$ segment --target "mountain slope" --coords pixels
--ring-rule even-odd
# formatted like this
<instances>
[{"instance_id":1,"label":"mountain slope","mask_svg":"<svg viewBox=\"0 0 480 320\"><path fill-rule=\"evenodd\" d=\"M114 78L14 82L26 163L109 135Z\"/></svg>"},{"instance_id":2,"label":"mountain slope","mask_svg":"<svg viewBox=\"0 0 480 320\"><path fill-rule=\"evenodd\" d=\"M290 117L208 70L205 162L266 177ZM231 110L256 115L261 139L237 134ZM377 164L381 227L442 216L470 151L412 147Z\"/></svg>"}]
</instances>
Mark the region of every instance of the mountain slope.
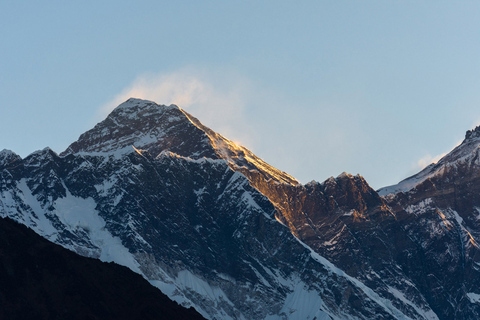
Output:
<instances>
[{"instance_id":1,"label":"mountain slope","mask_svg":"<svg viewBox=\"0 0 480 320\"><path fill-rule=\"evenodd\" d=\"M299 183L294 178L269 165L242 146L236 144L201 124L199 120L177 106L173 105L167 106L161 106L151 101L131 98L119 106L103 121L98 124L92 129L81 135L79 139L68 147L61 155L89 153L93 154L113 152L118 154L132 152L131 145L138 149L146 150L155 157L163 151L169 151L179 155L193 159L199 159L203 157L214 159L225 159L232 168L245 173L249 170L256 170L266 178L295 185Z\"/></svg>"},{"instance_id":2,"label":"mountain slope","mask_svg":"<svg viewBox=\"0 0 480 320\"><path fill-rule=\"evenodd\" d=\"M48 148L26 158L7 164L11 186L1 192L4 213L29 226L47 238L81 254L123 264L143 275L172 298L186 306L193 306L200 312L211 319L265 319L288 315L289 319L342 318L354 316L365 319L387 319L402 313L355 279L349 277L300 243L284 226L275 220L275 208L265 197L252 187L242 174L232 171L225 160L200 159L194 160L166 152L154 158L147 152L132 152L119 158L98 156L58 156ZM352 300L361 301L361 306L351 305Z\"/></svg>"},{"instance_id":3,"label":"mountain slope","mask_svg":"<svg viewBox=\"0 0 480 320\"><path fill-rule=\"evenodd\" d=\"M108 264L92 259L82 257L51 243L25 227L7 218L0 218L0 306L0 319L7 319L180 319L204 319L192 309L188 310L183 308L163 295L138 275L123 267L113 264Z\"/></svg>"},{"instance_id":4,"label":"mountain slope","mask_svg":"<svg viewBox=\"0 0 480 320\"><path fill-rule=\"evenodd\" d=\"M449 153L443 157L436 163L431 164L418 173L403 180L398 184L382 188L377 192L382 195L387 195L391 193L406 192L414 188L425 181L440 176L445 177L450 171L456 178L471 179L476 178L479 174L477 169L479 168L480 164L479 156L480 150L480 126L472 130L468 130L462 143L456 147Z\"/></svg>"},{"instance_id":5,"label":"mountain slope","mask_svg":"<svg viewBox=\"0 0 480 320\"><path fill-rule=\"evenodd\" d=\"M478 296L480 282L480 259L478 239L480 239L480 223L479 219L480 199L480 164L479 160L480 127L467 132L462 143L436 163L429 166L419 173L394 186L379 190L386 195L385 199L397 215L410 217L404 227L407 232L425 251L422 262L431 266L428 273L422 273L427 277L423 289L431 295L431 304L442 311L446 318L471 319L479 316L480 312Z\"/></svg>"}]
</instances>

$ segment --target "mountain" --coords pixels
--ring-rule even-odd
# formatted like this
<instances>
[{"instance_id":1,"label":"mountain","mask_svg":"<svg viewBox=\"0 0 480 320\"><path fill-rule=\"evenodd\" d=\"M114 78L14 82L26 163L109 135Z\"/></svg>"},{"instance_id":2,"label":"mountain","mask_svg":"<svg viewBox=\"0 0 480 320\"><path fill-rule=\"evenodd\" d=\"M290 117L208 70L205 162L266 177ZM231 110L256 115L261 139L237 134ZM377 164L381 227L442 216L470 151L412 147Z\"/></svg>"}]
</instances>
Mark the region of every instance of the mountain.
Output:
<instances>
[{"instance_id":1,"label":"mountain","mask_svg":"<svg viewBox=\"0 0 480 320\"><path fill-rule=\"evenodd\" d=\"M379 194L386 195L393 193L406 192L414 188L428 180L446 180L445 183L449 183L453 180L464 180L456 183L461 184L466 183L466 179L472 180L478 178L479 174L478 169L480 165L479 155L480 151L479 147L480 143L480 127L477 127L473 130L468 130L462 143L456 147L449 153L443 157L436 163L431 164L418 173L402 181L396 185L386 187L378 190Z\"/></svg>"},{"instance_id":2,"label":"mountain","mask_svg":"<svg viewBox=\"0 0 480 320\"><path fill-rule=\"evenodd\" d=\"M466 133L465 140L437 163L429 166L419 173L393 186L374 191L360 175L354 176L344 173L323 183L313 182L304 186L284 187L282 193L286 204L285 215L294 234L317 253L326 258L348 274L372 288L380 295L395 304L397 299L408 301L409 305L425 318L454 319L480 319L479 271L480 205L480 164L479 160L480 140L480 126Z\"/></svg>"},{"instance_id":3,"label":"mountain","mask_svg":"<svg viewBox=\"0 0 480 320\"><path fill-rule=\"evenodd\" d=\"M224 159L232 169L246 174L250 171L255 171L262 175L263 179L295 185L299 184L297 180L285 173L269 165L242 146L236 144L201 124L199 120L177 106L160 106L153 102L131 98L119 106L103 121L98 124L92 129L81 135L79 139L68 147L61 155L80 154L94 155L111 153L119 155L132 152L132 148L147 150L150 154L156 156L165 151L196 160L203 158L216 159Z\"/></svg>"},{"instance_id":4,"label":"mountain","mask_svg":"<svg viewBox=\"0 0 480 320\"><path fill-rule=\"evenodd\" d=\"M412 218L404 224L405 231L422 247L423 255L419 261L429 266L428 273L411 270L425 278L425 289L431 296L431 305L435 305L447 318L466 319L478 318L479 311L480 260L478 239L480 239L480 164L479 160L480 136L480 126L467 131L463 142L435 164L430 165L419 173L401 182L397 185L381 189L380 193L385 194L385 200L395 213Z\"/></svg>"},{"instance_id":5,"label":"mountain","mask_svg":"<svg viewBox=\"0 0 480 320\"><path fill-rule=\"evenodd\" d=\"M95 259L84 258L44 239L31 230L7 218L0 218L0 306L0 319L7 319L170 319L186 320L205 319L192 309L188 310L178 305L153 287L140 276L119 265L103 263Z\"/></svg>"},{"instance_id":6,"label":"mountain","mask_svg":"<svg viewBox=\"0 0 480 320\"><path fill-rule=\"evenodd\" d=\"M343 318L355 315L360 318L392 319L401 312L359 282L345 274L294 237L288 228L276 220L277 211L272 203L252 185L242 171L257 171L250 176L295 186L295 181L224 138L205 131L177 106L163 106L140 100L129 100L60 155L47 148L22 159L9 151L0 152L2 176L2 213L28 226L46 238L83 255L122 264L139 273L173 299L185 306L193 306L204 316L214 319L263 319L285 317L292 319L314 319ZM172 132L167 137L160 133L154 138L149 123L153 114L162 118L162 132ZM350 301L362 301L362 307L354 305ZM185 147L184 139L190 139L189 148ZM114 136L122 130L122 136Z\"/></svg>"},{"instance_id":7,"label":"mountain","mask_svg":"<svg viewBox=\"0 0 480 320\"><path fill-rule=\"evenodd\" d=\"M139 99L129 99L60 154L46 148L23 159L11 151L0 151L0 214L26 225L45 238L81 255L121 264L140 274L172 299L187 307L192 306L206 318L215 319L476 319L480 316L476 238L478 233L474 180L457 178L468 169L456 169L445 176L437 175L436 188L431 186L433 178L428 178L409 191L387 194L373 190L363 177L344 173L321 183L313 181L305 185L260 159L247 149L236 144L201 124L197 119L175 105L165 106ZM468 146L460 154L472 154L476 149ZM453 187L463 193L450 192Z\"/></svg>"}]
</instances>

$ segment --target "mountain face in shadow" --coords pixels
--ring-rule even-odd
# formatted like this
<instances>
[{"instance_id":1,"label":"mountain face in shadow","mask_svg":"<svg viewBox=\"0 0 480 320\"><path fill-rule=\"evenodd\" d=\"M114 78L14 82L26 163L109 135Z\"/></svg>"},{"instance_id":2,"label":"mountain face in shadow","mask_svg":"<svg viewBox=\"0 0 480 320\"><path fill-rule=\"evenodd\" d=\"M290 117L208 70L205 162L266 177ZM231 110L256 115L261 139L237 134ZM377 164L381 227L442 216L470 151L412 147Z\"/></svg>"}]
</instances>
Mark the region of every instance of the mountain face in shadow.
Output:
<instances>
[{"instance_id":1,"label":"mountain face in shadow","mask_svg":"<svg viewBox=\"0 0 480 320\"><path fill-rule=\"evenodd\" d=\"M173 302L141 277L128 269L113 263L104 263L94 259L82 257L44 239L28 228L7 218L0 218L0 319L180 319L184 320L195 319L205 319L192 309L186 309Z\"/></svg>"}]
</instances>

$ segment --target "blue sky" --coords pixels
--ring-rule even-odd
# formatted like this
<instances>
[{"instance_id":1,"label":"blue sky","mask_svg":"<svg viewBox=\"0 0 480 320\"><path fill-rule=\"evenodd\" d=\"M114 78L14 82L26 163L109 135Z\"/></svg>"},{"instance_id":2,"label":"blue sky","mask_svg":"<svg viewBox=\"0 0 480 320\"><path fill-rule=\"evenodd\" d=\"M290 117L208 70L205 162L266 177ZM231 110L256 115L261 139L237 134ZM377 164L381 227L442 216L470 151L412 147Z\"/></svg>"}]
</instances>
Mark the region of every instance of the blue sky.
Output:
<instances>
[{"instance_id":1,"label":"blue sky","mask_svg":"<svg viewBox=\"0 0 480 320\"><path fill-rule=\"evenodd\" d=\"M290 1L106 1L65 2L2 1L0 5L0 149L8 148L23 156L48 146L59 153L130 95L164 104L176 103L216 131L244 145L271 164L291 174L305 183L311 180L323 181L344 171L363 175L374 188L396 183L451 149L463 139L465 131L480 124L480 1L303 1L294 3Z\"/></svg>"}]
</instances>

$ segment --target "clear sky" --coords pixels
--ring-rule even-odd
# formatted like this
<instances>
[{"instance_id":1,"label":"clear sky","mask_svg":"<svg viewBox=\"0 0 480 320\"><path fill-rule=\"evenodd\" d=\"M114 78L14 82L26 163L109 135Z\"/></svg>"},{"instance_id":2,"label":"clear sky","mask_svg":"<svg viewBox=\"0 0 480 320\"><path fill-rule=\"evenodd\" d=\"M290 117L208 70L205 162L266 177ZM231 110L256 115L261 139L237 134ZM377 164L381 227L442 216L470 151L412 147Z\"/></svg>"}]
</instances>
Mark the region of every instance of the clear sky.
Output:
<instances>
[{"instance_id":1,"label":"clear sky","mask_svg":"<svg viewBox=\"0 0 480 320\"><path fill-rule=\"evenodd\" d=\"M11 149L23 157L34 151L48 146L59 153L129 96L154 100L162 104L175 103L227 137L244 145L266 161L305 183L311 180L323 181L344 171L363 175L374 188L396 183L419 170L439 155L450 150L463 139L465 131L480 124L480 1L139 1L16 1L2 0L0 5L0 149Z\"/></svg>"}]
</instances>

